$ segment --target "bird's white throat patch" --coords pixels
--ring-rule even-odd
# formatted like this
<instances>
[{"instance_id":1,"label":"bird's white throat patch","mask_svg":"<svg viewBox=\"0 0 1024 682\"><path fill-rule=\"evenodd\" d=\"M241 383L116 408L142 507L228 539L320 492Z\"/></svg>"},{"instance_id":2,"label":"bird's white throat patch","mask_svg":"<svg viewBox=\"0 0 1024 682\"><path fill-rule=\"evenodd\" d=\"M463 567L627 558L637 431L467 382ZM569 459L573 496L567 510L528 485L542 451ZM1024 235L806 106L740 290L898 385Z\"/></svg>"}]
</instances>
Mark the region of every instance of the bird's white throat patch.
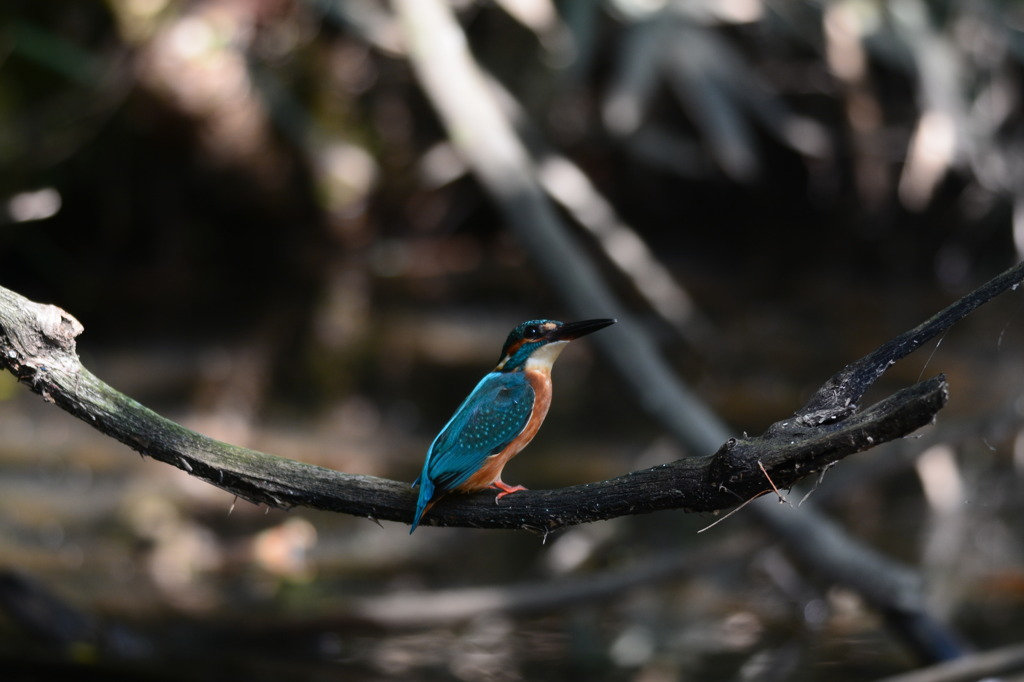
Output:
<instances>
[{"instance_id":1,"label":"bird's white throat patch","mask_svg":"<svg viewBox=\"0 0 1024 682\"><path fill-rule=\"evenodd\" d=\"M534 351L527 360L524 367L525 371L537 370L550 372L555 361L568 344L568 341L556 341L547 344Z\"/></svg>"}]
</instances>

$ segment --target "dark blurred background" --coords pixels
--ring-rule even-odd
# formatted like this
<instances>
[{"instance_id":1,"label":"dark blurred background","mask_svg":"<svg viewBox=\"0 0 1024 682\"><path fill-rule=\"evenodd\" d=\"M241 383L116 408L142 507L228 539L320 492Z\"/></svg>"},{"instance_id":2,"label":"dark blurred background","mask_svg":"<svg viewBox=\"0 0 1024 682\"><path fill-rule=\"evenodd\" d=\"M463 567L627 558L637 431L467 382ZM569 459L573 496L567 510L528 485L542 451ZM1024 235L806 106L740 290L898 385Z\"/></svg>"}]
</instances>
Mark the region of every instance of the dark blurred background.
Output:
<instances>
[{"instance_id":1,"label":"dark blurred background","mask_svg":"<svg viewBox=\"0 0 1024 682\"><path fill-rule=\"evenodd\" d=\"M565 307L451 146L408 61L391 5L371 0L5 0L0 6L0 285L68 310L86 326L78 350L95 374L152 408L212 437L336 469L412 481L433 435L497 356L508 329L525 318L565 316ZM1016 2L708 0L461 0L452 3L476 59L499 83L568 226L692 388L738 431L754 433L793 412L830 374L1017 261L1024 247L1020 190L1024 176L1024 12ZM663 680L688 679L867 679L901 671L915 663L856 596L805 575L741 514L699 536L712 519L675 513L614 520L540 539L526 533L404 527L304 510L266 511L131 452L54 409L4 375L0 377L0 565L6 609L0 616L0 663L24 673L92 670L132 678L244 674L256 679ZM994 302L886 375L883 390L945 371L954 395L940 422L923 436L859 455L832 470L814 494L854 536L923 572L936 610L980 649L1015 642L1024 634L1021 400L1023 318L1019 292ZM558 363L554 408L538 440L506 470L506 480L541 489L597 480L688 455L670 443L583 341ZM638 578L580 603L542 605L520 614L473 606L484 592L585 582L609 572Z\"/></svg>"}]
</instances>

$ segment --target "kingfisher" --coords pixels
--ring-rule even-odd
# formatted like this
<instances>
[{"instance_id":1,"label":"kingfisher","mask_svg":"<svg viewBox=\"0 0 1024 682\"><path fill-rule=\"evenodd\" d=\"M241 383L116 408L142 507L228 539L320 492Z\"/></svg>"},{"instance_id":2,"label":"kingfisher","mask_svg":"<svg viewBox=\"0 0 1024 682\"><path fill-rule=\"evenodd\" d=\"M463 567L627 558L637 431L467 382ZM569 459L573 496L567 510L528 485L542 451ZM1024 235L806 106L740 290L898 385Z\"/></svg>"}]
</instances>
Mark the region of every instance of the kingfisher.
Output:
<instances>
[{"instance_id":1,"label":"kingfisher","mask_svg":"<svg viewBox=\"0 0 1024 682\"><path fill-rule=\"evenodd\" d=\"M429 448L421 474L412 485L420 488L410 534L417 528L423 516L439 498L449 492L471 492L489 488L499 490L494 502L509 494L527 489L521 485L510 486L501 480L502 468L534 438L547 414L552 398L551 370L554 362L569 342L615 323L616 319L596 319L566 323L553 320L542 319L523 322L513 329L505 342L498 365L480 381L436 437Z\"/></svg>"}]
</instances>

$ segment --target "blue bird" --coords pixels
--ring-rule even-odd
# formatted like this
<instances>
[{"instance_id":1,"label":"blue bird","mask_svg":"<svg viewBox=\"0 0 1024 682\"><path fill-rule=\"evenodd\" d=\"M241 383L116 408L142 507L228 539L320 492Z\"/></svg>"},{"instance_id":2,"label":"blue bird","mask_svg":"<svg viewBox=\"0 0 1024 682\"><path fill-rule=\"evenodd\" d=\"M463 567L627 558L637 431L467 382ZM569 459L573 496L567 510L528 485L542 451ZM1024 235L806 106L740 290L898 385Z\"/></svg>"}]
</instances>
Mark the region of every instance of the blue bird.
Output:
<instances>
[{"instance_id":1,"label":"blue bird","mask_svg":"<svg viewBox=\"0 0 1024 682\"><path fill-rule=\"evenodd\" d=\"M526 488L506 484L500 479L504 466L534 438L547 414L552 396L551 371L553 364L568 342L616 323L615 319L595 319L569 323L547 320L530 320L515 327L506 339L498 365L481 380L437 436L429 448L420 477L414 483L420 490L410 534L417 528L423 516L439 498L449 492L470 492L488 488L500 490L495 500Z\"/></svg>"}]
</instances>

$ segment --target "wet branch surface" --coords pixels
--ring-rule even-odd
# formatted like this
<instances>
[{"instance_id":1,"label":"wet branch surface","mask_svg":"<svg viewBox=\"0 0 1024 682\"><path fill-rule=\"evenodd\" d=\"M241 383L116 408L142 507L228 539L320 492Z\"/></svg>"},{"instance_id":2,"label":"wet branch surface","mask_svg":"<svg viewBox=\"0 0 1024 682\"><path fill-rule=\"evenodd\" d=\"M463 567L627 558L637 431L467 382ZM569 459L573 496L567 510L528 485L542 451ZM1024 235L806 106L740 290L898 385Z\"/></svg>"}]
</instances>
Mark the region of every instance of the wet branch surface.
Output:
<instances>
[{"instance_id":1,"label":"wet branch surface","mask_svg":"<svg viewBox=\"0 0 1024 682\"><path fill-rule=\"evenodd\" d=\"M908 434L932 421L948 399L947 383L941 375L903 389L863 410L856 406L861 394L894 362L949 327L977 307L1024 279L1024 265L1017 265L917 327L887 343L830 378L806 406L796 414L771 426L762 436L730 439L711 455L684 459L600 482L552 490L524 491L495 504L493 495L450 496L440 501L424 522L429 525L532 529L544 533L564 526L667 509L714 513L776 489L785 489L853 454ZM383 520L409 522L416 498L408 483L355 474L344 473L216 441L170 421L106 384L82 366L75 349L75 339L84 329L72 316L55 306L36 303L0 287L0 363L38 395L139 452L173 466L251 502L277 507L305 506Z\"/></svg>"}]
</instances>

